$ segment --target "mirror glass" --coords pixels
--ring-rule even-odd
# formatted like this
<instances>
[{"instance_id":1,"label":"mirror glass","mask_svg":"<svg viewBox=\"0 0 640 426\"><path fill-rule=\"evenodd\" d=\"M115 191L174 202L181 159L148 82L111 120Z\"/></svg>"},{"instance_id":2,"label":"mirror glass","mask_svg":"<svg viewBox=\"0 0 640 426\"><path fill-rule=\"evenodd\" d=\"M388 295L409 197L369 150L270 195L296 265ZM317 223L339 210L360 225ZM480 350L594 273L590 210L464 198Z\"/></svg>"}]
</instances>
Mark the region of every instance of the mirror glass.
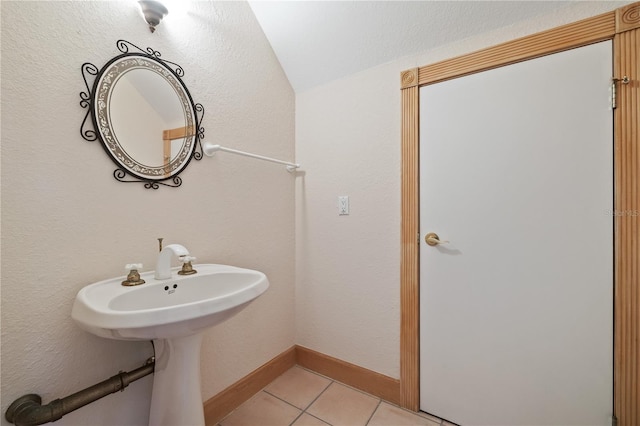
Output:
<instances>
[{"instance_id":1,"label":"mirror glass","mask_svg":"<svg viewBox=\"0 0 640 426\"><path fill-rule=\"evenodd\" d=\"M186 166L192 156L197 138L196 132L198 128L194 105L190 95L180 78L163 63L150 57L136 54L127 54L115 58L102 69L95 83L93 109L94 126L106 150L116 163L128 173L142 180L164 180L176 175Z\"/></svg>"}]
</instances>

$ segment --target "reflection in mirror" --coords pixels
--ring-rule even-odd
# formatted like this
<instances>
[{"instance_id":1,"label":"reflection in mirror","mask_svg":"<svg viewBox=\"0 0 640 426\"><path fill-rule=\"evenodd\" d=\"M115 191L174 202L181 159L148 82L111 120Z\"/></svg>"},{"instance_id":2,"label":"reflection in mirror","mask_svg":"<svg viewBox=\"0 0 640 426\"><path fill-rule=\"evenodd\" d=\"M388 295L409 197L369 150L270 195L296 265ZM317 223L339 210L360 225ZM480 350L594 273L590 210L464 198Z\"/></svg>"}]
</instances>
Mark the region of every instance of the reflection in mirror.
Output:
<instances>
[{"instance_id":1,"label":"reflection in mirror","mask_svg":"<svg viewBox=\"0 0 640 426\"><path fill-rule=\"evenodd\" d=\"M163 159L162 164L165 165L170 164L184 148L189 137L192 137L195 133L194 126L184 126L176 128L164 130L162 135L163 143Z\"/></svg>"},{"instance_id":2,"label":"reflection in mirror","mask_svg":"<svg viewBox=\"0 0 640 426\"><path fill-rule=\"evenodd\" d=\"M128 53L128 45L135 46L122 40L117 43L123 54L114 58L98 72L96 67L91 64L84 64L82 68L88 90L87 75L97 75L91 94L81 93L83 107L91 106L87 114L91 113L94 130L86 130L87 116L83 122L81 132L86 140L100 139L106 151L119 168L114 173L116 179L127 183L126 174L134 177L135 181L145 182L145 187L157 189L159 185L178 186L182 183L178 175L194 157L197 161L202 158L200 142L204 131L199 125L203 109L200 104L194 105L191 96L180 77L183 73L183 69L171 62L161 60L158 52L147 49L147 53ZM167 183L166 179L171 179L172 183ZM175 70L168 65L175 65Z\"/></svg>"},{"instance_id":3,"label":"reflection in mirror","mask_svg":"<svg viewBox=\"0 0 640 426\"><path fill-rule=\"evenodd\" d=\"M117 136L123 150L140 163L150 167L161 167L165 165L163 147L163 129L169 129L184 126L186 118L178 97L175 91L162 76L144 69L133 69L125 74L113 85L110 102L108 106L113 131Z\"/></svg>"}]
</instances>

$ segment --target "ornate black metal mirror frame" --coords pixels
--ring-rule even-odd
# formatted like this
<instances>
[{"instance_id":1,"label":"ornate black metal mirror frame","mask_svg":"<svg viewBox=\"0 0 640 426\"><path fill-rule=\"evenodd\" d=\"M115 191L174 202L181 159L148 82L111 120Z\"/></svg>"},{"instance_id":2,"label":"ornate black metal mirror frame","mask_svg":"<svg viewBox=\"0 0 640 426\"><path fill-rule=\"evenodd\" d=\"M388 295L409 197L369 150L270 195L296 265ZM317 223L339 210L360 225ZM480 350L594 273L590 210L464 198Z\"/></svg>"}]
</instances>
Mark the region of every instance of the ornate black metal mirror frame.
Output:
<instances>
[{"instance_id":1,"label":"ornate black metal mirror frame","mask_svg":"<svg viewBox=\"0 0 640 426\"><path fill-rule=\"evenodd\" d=\"M158 189L159 185L178 187L183 183L178 174L183 171L192 159L201 160L203 154L201 141L204 137L204 128L200 126L205 109L202 105L194 102L189 91L182 80L185 71L176 63L161 58L161 53L151 48L144 50L126 40L118 40L116 46L122 54L112 58L101 70L91 63L84 63L81 68L84 81L87 91L80 93L80 106L87 109L80 130L82 137L89 142L99 140L109 156L118 167L113 174L116 180L123 182L143 182L146 189ZM114 132L110 121L108 96L111 91L112 82L130 69L141 65L162 76L172 87L178 96L185 115L185 129L194 129L182 135L184 139L183 147L177 155L160 166L149 166L141 163L131 156L123 149ZM139 52L129 52L133 47ZM89 80L93 77L94 81L90 85ZM91 120L87 119L91 114Z\"/></svg>"}]
</instances>

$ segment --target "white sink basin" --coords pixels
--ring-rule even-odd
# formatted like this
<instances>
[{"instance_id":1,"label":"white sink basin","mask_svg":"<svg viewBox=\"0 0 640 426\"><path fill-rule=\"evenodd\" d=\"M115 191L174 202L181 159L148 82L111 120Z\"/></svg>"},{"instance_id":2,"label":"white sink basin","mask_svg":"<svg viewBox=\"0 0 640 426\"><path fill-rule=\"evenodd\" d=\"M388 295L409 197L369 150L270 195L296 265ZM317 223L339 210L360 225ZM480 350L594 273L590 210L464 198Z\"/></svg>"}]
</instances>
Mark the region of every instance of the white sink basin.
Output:
<instances>
[{"instance_id":1,"label":"white sink basin","mask_svg":"<svg viewBox=\"0 0 640 426\"><path fill-rule=\"evenodd\" d=\"M184 276L176 274L180 268L171 269L171 278L156 280L152 271L139 275L147 282L138 286L128 287L120 284L126 277L114 278L86 286L77 294L72 310L72 317L83 329L102 337L124 340L153 340L155 356L154 379L151 402L149 425L156 426L193 425L204 426L205 422L202 401L200 381L200 348L203 330L230 317L268 289L269 283L266 276L261 272L224 265L210 264L193 265L198 274Z\"/></svg>"},{"instance_id":2,"label":"white sink basin","mask_svg":"<svg viewBox=\"0 0 640 426\"><path fill-rule=\"evenodd\" d=\"M147 282L138 286L128 287L120 284L126 277L115 278L88 285L79 291L72 309L72 317L83 329L102 337L124 340L142 340L163 339L190 335L223 321L239 311L251 301L263 293L269 286L267 278L262 272L224 265L210 264L193 265L198 274L184 276L176 274L179 268L172 270L172 278L164 280L156 280L151 271L140 275Z\"/></svg>"}]
</instances>

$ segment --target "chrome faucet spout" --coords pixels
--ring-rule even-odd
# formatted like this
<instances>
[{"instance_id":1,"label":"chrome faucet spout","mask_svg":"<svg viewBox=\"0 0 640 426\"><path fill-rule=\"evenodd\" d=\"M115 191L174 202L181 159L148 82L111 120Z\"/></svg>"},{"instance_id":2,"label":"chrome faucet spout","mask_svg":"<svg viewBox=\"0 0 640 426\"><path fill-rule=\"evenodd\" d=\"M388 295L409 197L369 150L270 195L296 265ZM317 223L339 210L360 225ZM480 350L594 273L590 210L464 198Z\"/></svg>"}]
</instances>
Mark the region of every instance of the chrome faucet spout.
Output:
<instances>
[{"instance_id":1,"label":"chrome faucet spout","mask_svg":"<svg viewBox=\"0 0 640 426\"><path fill-rule=\"evenodd\" d=\"M188 256L189 254L188 250L183 246L179 244L170 244L165 246L159 254L157 260L154 278L158 280L162 280L171 278L171 263L172 255L179 257Z\"/></svg>"}]
</instances>

